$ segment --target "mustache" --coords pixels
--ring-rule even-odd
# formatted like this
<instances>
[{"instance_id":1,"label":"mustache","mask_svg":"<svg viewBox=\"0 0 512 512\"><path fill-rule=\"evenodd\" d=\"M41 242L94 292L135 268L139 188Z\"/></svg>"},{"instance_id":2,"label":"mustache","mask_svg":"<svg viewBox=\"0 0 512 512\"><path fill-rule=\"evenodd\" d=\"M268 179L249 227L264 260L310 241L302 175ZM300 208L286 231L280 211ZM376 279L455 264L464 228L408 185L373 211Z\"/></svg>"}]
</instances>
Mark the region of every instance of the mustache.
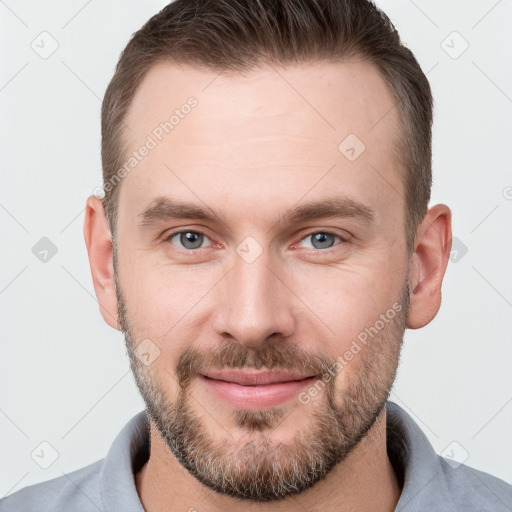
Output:
<instances>
[{"instance_id":1,"label":"mustache","mask_svg":"<svg viewBox=\"0 0 512 512\"><path fill-rule=\"evenodd\" d=\"M323 353L310 354L295 343L285 342L266 344L257 348L251 348L235 343L223 345L216 349L208 349L200 350L196 347L190 346L180 356L177 365L177 376L179 385L185 389L195 374L202 373L209 369L241 369L245 368L258 369L262 368L305 372L324 373L336 363L335 359Z\"/></svg>"}]
</instances>

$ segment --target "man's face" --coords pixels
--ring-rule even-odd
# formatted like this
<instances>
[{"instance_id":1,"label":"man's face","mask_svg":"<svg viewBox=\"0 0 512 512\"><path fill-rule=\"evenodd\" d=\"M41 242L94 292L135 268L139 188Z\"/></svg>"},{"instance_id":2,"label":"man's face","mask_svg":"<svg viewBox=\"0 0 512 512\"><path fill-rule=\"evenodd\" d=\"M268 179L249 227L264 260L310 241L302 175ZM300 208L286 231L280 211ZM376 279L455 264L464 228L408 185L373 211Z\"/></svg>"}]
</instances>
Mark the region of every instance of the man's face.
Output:
<instances>
[{"instance_id":1,"label":"man's face","mask_svg":"<svg viewBox=\"0 0 512 512\"><path fill-rule=\"evenodd\" d=\"M408 307L408 262L404 231L404 188L393 148L398 121L393 99L377 71L366 62L256 69L245 75L225 75L162 63L151 69L137 92L127 118L127 156L152 139L156 144L124 179L120 188L116 256L116 281L121 326L125 332L133 369L153 424L181 464L201 482L220 493L261 502L282 499L311 487L351 452L380 416L395 376ZM169 133L157 128L173 114L179 108L179 119ZM180 110L192 96L198 104ZM205 214L176 206L186 204Z\"/></svg>"}]
</instances>

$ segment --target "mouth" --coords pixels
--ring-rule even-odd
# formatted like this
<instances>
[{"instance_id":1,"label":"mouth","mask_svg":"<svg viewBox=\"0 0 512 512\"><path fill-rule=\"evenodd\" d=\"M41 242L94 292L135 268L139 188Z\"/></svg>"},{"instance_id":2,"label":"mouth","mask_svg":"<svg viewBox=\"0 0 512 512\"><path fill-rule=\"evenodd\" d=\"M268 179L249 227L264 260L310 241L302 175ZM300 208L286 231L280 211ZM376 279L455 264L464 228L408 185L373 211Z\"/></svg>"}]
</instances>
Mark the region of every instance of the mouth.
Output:
<instances>
[{"instance_id":1,"label":"mouth","mask_svg":"<svg viewBox=\"0 0 512 512\"><path fill-rule=\"evenodd\" d=\"M313 377L316 374L302 374L298 372L282 371L259 371L237 370L209 370L202 375L211 379L247 386L252 386L290 382L298 381Z\"/></svg>"},{"instance_id":2,"label":"mouth","mask_svg":"<svg viewBox=\"0 0 512 512\"><path fill-rule=\"evenodd\" d=\"M256 410L274 407L298 397L299 393L305 388L312 385L319 376L297 372L283 371L261 371L233 370L211 370L199 375L207 391L235 408L247 410Z\"/></svg>"}]
</instances>

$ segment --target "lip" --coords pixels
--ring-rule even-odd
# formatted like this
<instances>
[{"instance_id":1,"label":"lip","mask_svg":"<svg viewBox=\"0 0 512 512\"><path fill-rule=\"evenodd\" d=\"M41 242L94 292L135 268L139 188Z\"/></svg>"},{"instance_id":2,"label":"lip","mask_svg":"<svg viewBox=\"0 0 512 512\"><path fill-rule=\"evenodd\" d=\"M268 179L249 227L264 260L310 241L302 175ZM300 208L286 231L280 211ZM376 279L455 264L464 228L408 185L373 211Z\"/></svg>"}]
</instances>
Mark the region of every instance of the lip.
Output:
<instances>
[{"instance_id":1,"label":"lip","mask_svg":"<svg viewBox=\"0 0 512 512\"><path fill-rule=\"evenodd\" d=\"M236 370L209 370L202 375L212 379L235 383L240 385L249 386L296 381L302 380L314 376L314 374L302 374L298 372L282 371L258 371Z\"/></svg>"},{"instance_id":2,"label":"lip","mask_svg":"<svg viewBox=\"0 0 512 512\"><path fill-rule=\"evenodd\" d=\"M298 372L282 371L214 370L210 370L199 376L208 391L238 409L251 410L263 409L277 406L293 398L297 398L303 388L312 385L317 375L303 374Z\"/></svg>"}]
</instances>

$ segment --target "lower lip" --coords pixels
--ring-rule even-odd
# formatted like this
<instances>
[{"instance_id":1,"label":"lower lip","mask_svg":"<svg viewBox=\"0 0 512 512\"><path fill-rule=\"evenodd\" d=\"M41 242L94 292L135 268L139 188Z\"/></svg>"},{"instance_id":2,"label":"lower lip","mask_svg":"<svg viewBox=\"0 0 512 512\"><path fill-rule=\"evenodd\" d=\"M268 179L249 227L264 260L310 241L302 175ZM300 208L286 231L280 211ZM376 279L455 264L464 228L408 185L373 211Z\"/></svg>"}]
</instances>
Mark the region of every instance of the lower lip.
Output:
<instances>
[{"instance_id":1,"label":"lower lip","mask_svg":"<svg viewBox=\"0 0 512 512\"><path fill-rule=\"evenodd\" d=\"M255 410L268 408L277 406L293 398L297 398L298 394L305 388L312 385L317 377L315 376L300 380L274 383L262 385L242 385L235 383L212 379L201 375L201 379L208 390L215 395L237 408L247 410Z\"/></svg>"}]
</instances>

